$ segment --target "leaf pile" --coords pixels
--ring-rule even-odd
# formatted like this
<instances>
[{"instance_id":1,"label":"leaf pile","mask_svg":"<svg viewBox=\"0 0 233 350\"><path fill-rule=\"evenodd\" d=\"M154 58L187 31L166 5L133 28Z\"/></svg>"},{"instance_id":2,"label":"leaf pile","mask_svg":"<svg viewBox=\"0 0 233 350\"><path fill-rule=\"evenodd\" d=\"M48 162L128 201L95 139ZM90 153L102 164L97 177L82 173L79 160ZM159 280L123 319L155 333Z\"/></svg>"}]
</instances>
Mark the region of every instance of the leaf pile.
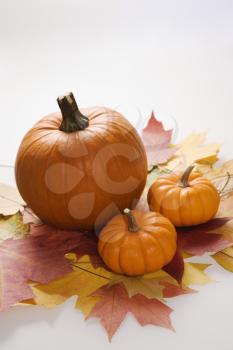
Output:
<instances>
[{"instance_id":1,"label":"leaf pile","mask_svg":"<svg viewBox=\"0 0 233 350\"><path fill-rule=\"evenodd\" d=\"M217 144L205 145L205 134L199 134L191 135L178 145L171 145L172 130L166 131L161 122L157 122L153 112L143 132L142 137L147 152L150 167L147 186L137 208L141 210L148 210L146 199L148 187L157 176L175 169L182 170L187 164L196 163L199 170L213 181L217 178L223 191L221 205L218 217L203 225L178 230L178 249L172 261L162 270L139 277L129 277L116 274L108 270L98 254L97 247L97 238L94 232L70 231L62 231L42 223L25 204L16 190L6 185L0 185L0 312L16 305L28 305L33 306L40 305L51 309L64 302L72 296L76 296L75 308L81 311L86 319L94 318L98 319L107 332L110 341L128 313L132 314L141 326L150 324L174 330L170 317L172 310L166 303L167 299L197 292L191 286L201 286L212 282L206 271L210 265L204 261L206 255L212 257L212 263L216 262L224 268L233 272L233 195L229 178L233 171L233 161L228 162L219 167L214 166L220 148ZM203 262L199 264L191 259L197 256L202 256Z\"/></svg>"}]
</instances>

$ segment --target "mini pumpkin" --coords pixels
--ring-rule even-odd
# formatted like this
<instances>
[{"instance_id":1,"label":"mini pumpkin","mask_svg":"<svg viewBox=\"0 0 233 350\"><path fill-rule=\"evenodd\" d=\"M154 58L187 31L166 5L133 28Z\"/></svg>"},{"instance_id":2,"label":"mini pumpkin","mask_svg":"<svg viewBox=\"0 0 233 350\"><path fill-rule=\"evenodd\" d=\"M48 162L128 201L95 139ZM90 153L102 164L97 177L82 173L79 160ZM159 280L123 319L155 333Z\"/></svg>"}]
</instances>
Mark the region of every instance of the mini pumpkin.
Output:
<instances>
[{"instance_id":1,"label":"mini pumpkin","mask_svg":"<svg viewBox=\"0 0 233 350\"><path fill-rule=\"evenodd\" d=\"M151 186L148 193L148 202L150 209L158 212L170 219L170 220L174 225L179 227L196 225L208 222L211 219L215 216L218 210L220 202L220 196L214 185L207 179L203 177L200 173L193 171L194 166L189 166L182 176L173 173L163 176L159 176Z\"/></svg>"},{"instance_id":2,"label":"mini pumpkin","mask_svg":"<svg viewBox=\"0 0 233 350\"><path fill-rule=\"evenodd\" d=\"M147 175L147 161L144 147L136 130L119 112L103 107L88 108L79 110L72 92L58 98L58 102L61 112L48 115L41 120L25 135L18 152L15 168L15 173L18 189L26 203L43 221L63 229L91 229L102 226L113 216L126 207L134 208L145 186Z\"/></svg>"},{"instance_id":3,"label":"mini pumpkin","mask_svg":"<svg viewBox=\"0 0 233 350\"><path fill-rule=\"evenodd\" d=\"M123 215L118 215L112 218L102 230L99 237L98 248L99 253L106 265L114 272L131 276L142 275L146 273L154 272L160 269L171 261L176 251L176 231L173 225L168 219L157 213L153 212L142 212L134 210L125 209Z\"/></svg>"}]
</instances>

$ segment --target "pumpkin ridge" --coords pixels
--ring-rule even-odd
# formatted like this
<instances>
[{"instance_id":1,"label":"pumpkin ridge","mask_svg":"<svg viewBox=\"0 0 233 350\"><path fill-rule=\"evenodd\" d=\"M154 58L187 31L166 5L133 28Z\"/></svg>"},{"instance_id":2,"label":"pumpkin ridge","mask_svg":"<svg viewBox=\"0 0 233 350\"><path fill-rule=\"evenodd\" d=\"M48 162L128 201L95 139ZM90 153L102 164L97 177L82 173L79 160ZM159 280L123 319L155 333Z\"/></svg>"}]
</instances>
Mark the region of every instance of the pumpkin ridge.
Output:
<instances>
[{"instance_id":1,"label":"pumpkin ridge","mask_svg":"<svg viewBox=\"0 0 233 350\"><path fill-rule=\"evenodd\" d=\"M44 175L46 173L46 169L48 169L48 166L49 162L52 158L51 159L51 154L53 154L56 149L58 142L61 137L61 135L58 135L58 137L52 146L48 153L49 153L50 157L47 157L47 159L45 163L44 164L44 173L43 171ZM54 212L50 203L51 203L50 201L49 192L47 191L45 191L49 208L53 218L54 219L56 220L56 215L54 215Z\"/></svg>"},{"instance_id":2,"label":"pumpkin ridge","mask_svg":"<svg viewBox=\"0 0 233 350\"><path fill-rule=\"evenodd\" d=\"M48 134L44 134L39 137L35 139L30 143L29 143L27 147L24 147L23 152L21 155L22 159L24 160L25 153L27 153L30 149L36 142L41 140L44 136L45 137L51 133L46 133ZM28 137L31 137L29 136L31 135L27 134L24 139L24 141L27 141Z\"/></svg>"},{"instance_id":3,"label":"pumpkin ridge","mask_svg":"<svg viewBox=\"0 0 233 350\"><path fill-rule=\"evenodd\" d=\"M159 211L161 210L161 212L166 218L167 216L166 214L167 210L164 212L163 207L165 199L167 199L167 198L170 194L170 192L172 192L176 189L173 185L171 188L166 191L164 191L164 195L161 200L160 204Z\"/></svg>"},{"instance_id":4,"label":"pumpkin ridge","mask_svg":"<svg viewBox=\"0 0 233 350\"><path fill-rule=\"evenodd\" d=\"M200 202L202 206L202 219L204 222L206 215L206 211L205 204L203 200L203 198L201 194L196 187L195 190L198 195Z\"/></svg>"},{"instance_id":5,"label":"pumpkin ridge","mask_svg":"<svg viewBox=\"0 0 233 350\"><path fill-rule=\"evenodd\" d=\"M127 235L125 235L125 237L124 235L120 244L120 247L118 255L118 264L122 272L123 270L124 272L124 268L122 266L121 259L122 259L121 255L122 255L123 246L125 239L126 241Z\"/></svg>"}]
</instances>

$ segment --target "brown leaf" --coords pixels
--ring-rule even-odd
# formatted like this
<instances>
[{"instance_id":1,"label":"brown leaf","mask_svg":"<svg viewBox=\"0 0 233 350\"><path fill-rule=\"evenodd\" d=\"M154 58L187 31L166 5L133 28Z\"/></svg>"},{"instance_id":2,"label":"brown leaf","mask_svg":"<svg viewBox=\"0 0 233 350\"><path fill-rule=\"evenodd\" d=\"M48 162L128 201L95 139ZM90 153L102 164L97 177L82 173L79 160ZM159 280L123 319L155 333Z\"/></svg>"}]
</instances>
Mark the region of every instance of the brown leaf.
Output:
<instances>
[{"instance_id":1,"label":"brown leaf","mask_svg":"<svg viewBox=\"0 0 233 350\"><path fill-rule=\"evenodd\" d=\"M101 323L107 332L110 341L117 330L128 312L132 313L139 323L143 326L150 324L159 326L173 330L173 328L169 317L172 309L156 299L148 299L142 295L136 295L130 298L122 284L118 284L111 287L103 287L93 294L94 296L101 297L100 301L97 302L87 318L96 317L100 318Z\"/></svg>"}]
</instances>

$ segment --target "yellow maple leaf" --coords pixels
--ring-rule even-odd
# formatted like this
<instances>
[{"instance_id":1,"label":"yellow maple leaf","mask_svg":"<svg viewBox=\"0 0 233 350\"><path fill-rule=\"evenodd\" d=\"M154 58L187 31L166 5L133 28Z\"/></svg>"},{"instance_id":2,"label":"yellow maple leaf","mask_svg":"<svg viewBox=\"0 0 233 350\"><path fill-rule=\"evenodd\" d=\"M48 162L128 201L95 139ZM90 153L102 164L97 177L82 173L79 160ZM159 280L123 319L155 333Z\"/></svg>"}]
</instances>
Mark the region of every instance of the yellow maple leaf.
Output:
<instances>
[{"instance_id":1,"label":"yellow maple leaf","mask_svg":"<svg viewBox=\"0 0 233 350\"><path fill-rule=\"evenodd\" d=\"M22 238L29 233L29 227L28 225L23 223L23 219L21 214L22 213L18 212L14 215L10 216L0 216L0 241L3 240L10 238L14 238L17 239Z\"/></svg>"},{"instance_id":2,"label":"yellow maple leaf","mask_svg":"<svg viewBox=\"0 0 233 350\"><path fill-rule=\"evenodd\" d=\"M42 305L49 308L54 307L62 303L71 296L76 295L82 297L88 296L101 287L108 284L111 274L110 272L100 267L95 269L92 265L88 256L84 256L79 260L77 261L74 254L67 254L68 258L72 259L73 265L73 271L66 275L65 277L57 279L45 285L31 285L32 289L35 296L34 300L37 305Z\"/></svg>"},{"instance_id":3,"label":"yellow maple leaf","mask_svg":"<svg viewBox=\"0 0 233 350\"><path fill-rule=\"evenodd\" d=\"M114 275L111 280L110 282L110 286L116 284L123 283L128 293L129 297L131 297L138 294L141 294L150 299L156 298L161 299L163 298L163 292L164 286L160 285L160 280L156 279L146 279L142 277L129 277L122 275Z\"/></svg>"},{"instance_id":4,"label":"yellow maple leaf","mask_svg":"<svg viewBox=\"0 0 233 350\"><path fill-rule=\"evenodd\" d=\"M196 263L186 262L185 264L184 273L183 277L182 282L183 285L188 287L188 286L196 284L197 285L204 285L213 282L213 281L205 272L206 268L207 268L211 265L209 264Z\"/></svg>"},{"instance_id":5,"label":"yellow maple leaf","mask_svg":"<svg viewBox=\"0 0 233 350\"><path fill-rule=\"evenodd\" d=\"M229 271L233 272L233 247L231 247L224 249L224 250L213 255L212 256L218 264L219 264L224 268Z\"/></svg>"},{"instance_id":6,"label":"yellow maple leaf","mask_svg":"<svg viewBox=\"0 0 233 350\"><path fill-rule=\"evenodd\" d=\"M80 310L81 310L85 318L86 319L89 315L91 312L93 308L96 304L101 298L102 297L94 296L85 296L81 297L78 297L77 301L76 302L75 307Z\"/></svg>"},{"instance_id":7,"label":"yellow maple leaf","mask_svg":"<svg viewBox=\"0 0 233 350\"><path fill-rule=\"evenodd\" d=\"M184 170L189 165L194 163L211 165L215 163L218 159L217 155L220 149L220 145L215 143L205 145L206 133L194 133L190 135L178 145L178 149L174 157L166 164L166 168L175 171L179 170L180 171Z\"/></svg>"}]
</instances>

